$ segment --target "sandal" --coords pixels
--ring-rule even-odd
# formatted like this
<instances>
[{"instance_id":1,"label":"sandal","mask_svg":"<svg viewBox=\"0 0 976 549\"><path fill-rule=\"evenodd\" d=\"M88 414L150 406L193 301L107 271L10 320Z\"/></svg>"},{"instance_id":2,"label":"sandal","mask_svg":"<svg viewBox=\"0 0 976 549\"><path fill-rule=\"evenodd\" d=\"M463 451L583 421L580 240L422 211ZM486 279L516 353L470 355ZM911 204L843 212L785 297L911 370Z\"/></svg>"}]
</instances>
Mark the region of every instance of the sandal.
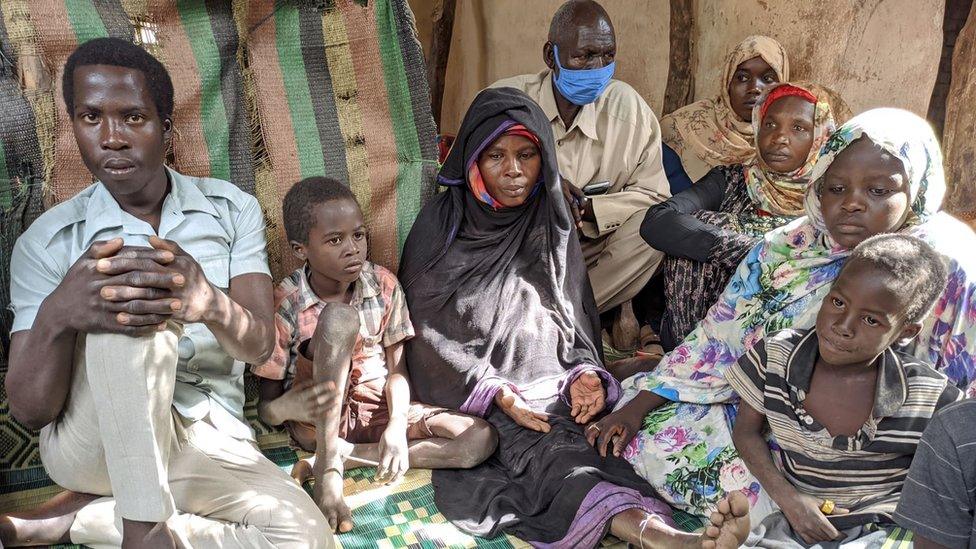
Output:
<instances>
[{"instance_id":1,"label":"sandal","mask_svg":"<svg viewBox=\"0 0 976 549\"><path fill-rule=\"evenodd\" d=\"M639 340L640 326L633 311L632 303L628 301L621 304L620 309L610 329L610 334L613 347L621 351L630 352L639 347Z\"/></svg>"},{"instance_id":2,"label":"sandal","mask_svg":"<svg viewBox=\"0 0 976 549\"><path fill-rule=\"evenodd\" d=\"M648 324L640 328L639 347L634 356L647 357L663 357L665 353L659 336Z\"/></svg>"}]
</instances>

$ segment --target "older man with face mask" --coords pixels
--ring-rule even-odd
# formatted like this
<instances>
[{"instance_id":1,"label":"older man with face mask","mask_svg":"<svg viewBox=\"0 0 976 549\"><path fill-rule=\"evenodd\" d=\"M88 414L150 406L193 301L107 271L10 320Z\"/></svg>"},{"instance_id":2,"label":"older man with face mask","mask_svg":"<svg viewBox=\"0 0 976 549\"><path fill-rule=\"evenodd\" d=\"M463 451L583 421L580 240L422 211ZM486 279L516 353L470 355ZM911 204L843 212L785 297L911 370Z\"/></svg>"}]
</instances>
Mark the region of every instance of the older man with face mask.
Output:
<instances>
[{"instance_id":1,"label":"older man with face mask","mask_svg":"<svg viewBox=\"0 0 976 549\"><path fill-rule=\"evenodd\" d=\"M591 0L570 0L561 6L552 19L547 42L543 45L543 59L548 68L539 73L522 75L495 82L491 87L512 87L523 91L538 103L550 120L557 146L557 156L566 196L577 219L581 242L597 304L601 313L623 304L629 312L630 301L651 278L662 259L662 254L647 245L639 236L639 228L647 208L670 197L669 186L662 164L659 121L641 96L626 83L614 79L616 43L613 25L603 7Z\"/></svg>"}]
</instances>

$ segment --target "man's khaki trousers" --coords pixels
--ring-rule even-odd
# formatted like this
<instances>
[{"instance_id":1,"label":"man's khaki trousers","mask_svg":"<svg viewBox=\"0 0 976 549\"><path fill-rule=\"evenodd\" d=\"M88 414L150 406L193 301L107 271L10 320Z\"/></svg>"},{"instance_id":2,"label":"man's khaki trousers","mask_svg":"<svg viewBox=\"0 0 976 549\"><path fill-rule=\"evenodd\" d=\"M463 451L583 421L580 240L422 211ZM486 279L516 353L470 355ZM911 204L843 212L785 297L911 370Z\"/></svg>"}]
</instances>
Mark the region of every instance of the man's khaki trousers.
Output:
<instances>
[{"instance_id":1,"label":"man's khaki trousers","mask_svg":"<svg viewBox=\"0 0 976 549\"><path fill-rule=\"evenodd\" d=\"M181 417L172 407L176 371L178 327L141 338L104 334L79 336L70 394L61 418L41 430L40 447L42 461L51 478L59 485L73 491L103 496L79 511L71 528L71 542L95 547L120 546L122 519L156 522L165 521L183 545L191 547L332 547L334 543L327 521L302 488L250 444L221 433L206 421L191 421Z\"/></svg>"}]
</instances>

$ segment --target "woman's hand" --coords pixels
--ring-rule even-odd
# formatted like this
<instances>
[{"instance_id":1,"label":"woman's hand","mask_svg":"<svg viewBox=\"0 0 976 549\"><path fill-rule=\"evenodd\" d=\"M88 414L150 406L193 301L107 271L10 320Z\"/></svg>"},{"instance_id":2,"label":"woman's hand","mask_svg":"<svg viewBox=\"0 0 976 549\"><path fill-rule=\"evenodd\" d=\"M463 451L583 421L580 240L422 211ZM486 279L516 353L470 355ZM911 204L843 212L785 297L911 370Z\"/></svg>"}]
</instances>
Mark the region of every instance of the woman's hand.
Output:
<instances>
[{"instance_id":1,"label":"woman's hand","mask_svg":"<svg viewBox=\"0 0 976 549\"><path fill-rule=\"evenodd\" d=\"M605 392L599 375L592 370L580 374L573 382L570 387L571 415L578 424L585 424L603 410L605 406Z\"/></svg>"},{"instance_id":2,"label":"woman's hand","mask_svg":"<svg viewBox=\"0 0 976 549\"><path fill-rule=\"evenodd\" d=\"M819 509L823 501L814 497L794 490L782 503L777 502L795 532L805 543L810 544L826 541L833 541L841 535L836 528L828 521L826 515ZM849 513L846 509L835 507L832 513L833 515Z\"/></svg>"},{"instance_id":3,"label":"woman's hand","mask_svg":"<svg viewBox=\"0 0 976 549\"><path fill-rule=\"evenodd\" d=\"M614 456L618 457L638 432L644 417L644 413L638 410L633 401L619 410L588 426L585 432L588 442L596 448L602 457L606 457L609 449Z\"/></svg>"},{"instance_id":4,"label":"woman's hand","mask_svg":"<svg viewBox=\"0 0 976 549\"><path fill-rule=\"evenodd\" d=\"M520 426L536 431L544 433L548 433L551 428L548 422L548 415L544 413L535 411L513 390L507 386L503 386L495 395L494 400L495 404L507 415Z\"/></svg>"}]
</instances>

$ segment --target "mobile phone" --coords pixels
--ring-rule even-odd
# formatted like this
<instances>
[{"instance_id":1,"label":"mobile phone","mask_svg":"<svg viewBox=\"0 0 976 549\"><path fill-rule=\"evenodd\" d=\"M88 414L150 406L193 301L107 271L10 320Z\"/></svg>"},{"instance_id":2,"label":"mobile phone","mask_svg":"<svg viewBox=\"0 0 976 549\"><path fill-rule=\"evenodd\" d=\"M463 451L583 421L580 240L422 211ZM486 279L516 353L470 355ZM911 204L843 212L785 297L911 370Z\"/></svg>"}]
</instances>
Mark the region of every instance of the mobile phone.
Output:
<instances>
[{"instance_id":1,"label":"mobile phone","mask_svg":"<svg viewBox=\"0 0 976 549\"><path fill-rule=\"evenodd\" d=\"M593 182L586 185L582 188L583 195L590 196L603 195L608 191L611 186L611 181L602 181L598 182Z\"/></svg>"}]
</instances>

